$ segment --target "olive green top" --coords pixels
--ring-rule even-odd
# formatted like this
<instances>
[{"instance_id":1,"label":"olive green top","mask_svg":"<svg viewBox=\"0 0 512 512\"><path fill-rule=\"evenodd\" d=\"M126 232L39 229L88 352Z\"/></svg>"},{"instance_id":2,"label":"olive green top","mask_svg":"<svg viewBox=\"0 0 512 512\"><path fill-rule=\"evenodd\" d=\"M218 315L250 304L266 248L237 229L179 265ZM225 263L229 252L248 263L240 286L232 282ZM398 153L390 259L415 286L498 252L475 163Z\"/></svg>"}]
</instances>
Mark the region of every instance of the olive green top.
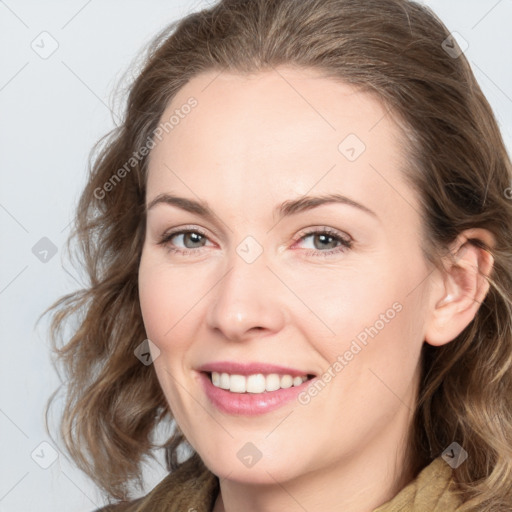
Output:
<instances>
[{"instance_id":1,"label":"olive green top","mask_svg":"<svg viewBox=\"0 0 512 512\"><path fill-rule=\"evenodd\" d=\"M212 512L219 490L219 480L214 474L210 472L198 457L194 456L165 478L148 494L144 497L131 502L108 506L97 512L186 512L190 510L197 512ZM420 472L415 479L404 488L393 498L372 512L452 512L456 511L461 502L449 487L452 480L452 470L442 458L438 457Z\"/></svg>"}]
</instances>

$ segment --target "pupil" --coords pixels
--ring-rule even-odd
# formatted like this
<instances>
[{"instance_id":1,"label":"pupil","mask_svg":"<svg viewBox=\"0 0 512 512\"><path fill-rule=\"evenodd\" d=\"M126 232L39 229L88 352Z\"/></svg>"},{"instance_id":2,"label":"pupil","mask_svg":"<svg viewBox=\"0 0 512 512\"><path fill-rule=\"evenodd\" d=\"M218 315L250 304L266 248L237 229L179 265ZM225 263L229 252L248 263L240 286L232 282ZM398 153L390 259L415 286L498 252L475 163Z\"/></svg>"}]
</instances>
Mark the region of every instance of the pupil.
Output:
<instances>
[{"instance_id":1,"label":"pupil","mask_svg":"<svg viewBox=\"0 0 512 512\"><path fill-rule=\"evenodd\" d=\"M202 235L195 233L192 232L187 234L191 240L192 243L197 243L201 241Z\"/></svg>"},{"instance_id":2,"label":"pupil","mask_svg":"<svg viewBox=\"0 0 512 512\"><path fill-rule=\"evenodd\" d=\"M334 237L329 235L323 234L317 236L319 237L319 238L322 243L325 242L327 243L322 245L321 246L325 248L327 244L332 243L332 242L334 239Z\"/></svg>"}]
</instances>

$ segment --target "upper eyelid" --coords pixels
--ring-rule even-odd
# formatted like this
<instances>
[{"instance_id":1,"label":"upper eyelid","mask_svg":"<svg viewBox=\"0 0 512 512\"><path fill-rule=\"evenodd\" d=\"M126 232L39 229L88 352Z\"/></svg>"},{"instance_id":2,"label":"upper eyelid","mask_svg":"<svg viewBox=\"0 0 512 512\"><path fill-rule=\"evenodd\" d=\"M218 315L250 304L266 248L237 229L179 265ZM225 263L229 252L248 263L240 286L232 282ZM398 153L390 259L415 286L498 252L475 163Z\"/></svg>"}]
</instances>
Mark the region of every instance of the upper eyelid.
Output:
<instances>
[{"instance_id":1,"label":"upper eyelid","mask_svg":"<svg viewBox=\"0 0 512 512\"><path fill-rule=\"evenodd\" d=\"M210 241L210 238L207 233L202 230L195 228L194 229L190 228L179 228L174 231L173 229L166 231L160 236L160 240L164 240L169 239L175 236L182 235L189 233L197 233L206 238Z\"/></svg>"},{"instance_id":2,"label":"upper eyelid","mask_svg":"<svg viewBox=\"0 0 512 512\"><path fill-rule=\"evenodd\" d=\"M219 235L210 229L206 230L207 229L197 227L192 225L190 226L186 225L178 228L171 228L163 232L158 238L164 238L170 236L192 232L196 232L209 239L211 238L208 232L213 233L214 237L219 237Z\"/></svg>"},{"instance_id":3,"label":"upper eyelid","mask_svg":"<svg viewBox=\"0 0 512 512\"><path fill-rule=\"evenodd\" d=\"M325 233L338 238L347 242L353 242L353 238L347 233L343 231L325 226L315 226L317 227L306 228L303 230L301 230L297 236L295 241L298 241L307 236L310 236L315 234L319 234Z\"/></svg>"},{"instance_id":4,"label":"upper eyelid","mask_svg":"<svg viewBox=\"0 0 512 512\"><path fill-rule=\"evenodd\" d=\"M340 236L344 235L352 240L352 237L347 233L331 227L319 225L314 227L304 228L298 232L300 237L320 232L328 232L334 235ZM164 231L163 236L180 234L192 232L196 232L204 236L208 237L208 235L204 229L193 226L185 226L178 228L172 228L168 230ZM219 235L214 233L217 237Z\"/></svg>"},{"instance_id":5,"label":"upper eyelid","mask_svg":"<svg viewBox=\"0 0 512 512\"><path fill-rule=\"evenodd\" d=\"M354 242L353 238L347 233L343 232L331 227L318 225L313 227L305 228L299 232L299 233L294 239L294 244L305 238L317 234L326 233L337 238L343 242L351 244ZM160 236L160 243L167 241L175 236L182 235L189 233L197 233L211 241L211 240L205 230L191 226L185 226L174 230L172 229ZM184 250L195 251L204 247L200 247L195 249L191 249L185 248Z\"/></svg>"}]
</instances>

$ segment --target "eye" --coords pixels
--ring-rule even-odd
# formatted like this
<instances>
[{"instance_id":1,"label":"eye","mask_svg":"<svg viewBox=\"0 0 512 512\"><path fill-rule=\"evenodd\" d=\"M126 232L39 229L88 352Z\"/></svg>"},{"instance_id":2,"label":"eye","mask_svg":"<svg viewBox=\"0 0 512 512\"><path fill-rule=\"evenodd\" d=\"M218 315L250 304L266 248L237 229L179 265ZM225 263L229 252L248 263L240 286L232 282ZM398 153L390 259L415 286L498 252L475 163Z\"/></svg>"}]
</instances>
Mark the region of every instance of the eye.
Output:
<instances>
[{"instance_id":1,"label":"eye","mask_svg":"<svg viewBox=\"0 0 512 512\"><path fill-rule=\"evenodd\" d=\"M329 256L344 252L352 247L352 239L347 235L343 235L339 232L330 228L324 228L315 230L311 230L300 236L295 242L299 243L310 238L312 243L306 253L309 256ZM181 229L165 233L158 243L164 246L171 252L188 255L200 253L208 241L206 234L197 228L191 229L180 228ZM175 245L183 245L185 249L181 249Z\"/></svg>"},{"instance_id":2,"label":"eye","mask_svg":"<svg viewBox=\"0 0 512 512\"><path fill-rule=\"evenodd\" d=\"M172 252L184 254L189 254L192 252L196 253L200 252L199 250L203 248L208 240L205 233L204 233L196 228L194 229L182 229L166 233L163 235L158 243L167 247L168 250ZM175 246L184 244L184 250L183 250Z\"/></svg>"},{"instance_id":3,"label":"eye","mask_svg":"<svg viewBox=\"0 0 512 512\"><path fill-rule=\"evenodd\" d=\"M337 231L330 228L323 228L316 230L311 230L301 236L298 240L299 242L311 239L310 247L306 254L313 256L319 255L322 256L329 256L344 252L352 247L352 239L346 235L343 235Z\"/></svg>"}]
</instances>

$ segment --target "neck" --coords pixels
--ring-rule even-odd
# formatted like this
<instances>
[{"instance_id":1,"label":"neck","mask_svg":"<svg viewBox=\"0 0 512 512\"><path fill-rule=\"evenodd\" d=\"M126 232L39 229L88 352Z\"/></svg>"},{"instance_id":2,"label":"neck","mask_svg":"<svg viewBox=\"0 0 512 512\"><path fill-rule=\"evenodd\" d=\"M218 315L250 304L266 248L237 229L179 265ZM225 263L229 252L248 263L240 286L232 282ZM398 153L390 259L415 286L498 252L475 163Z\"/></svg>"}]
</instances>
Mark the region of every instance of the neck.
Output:
<instances>
[{"instance_id":1,"label":"neck","mask_svg":"<svg viewBox=\"0 0 512 512\"><path fill-rule=\"evenodd\" d=\"M279 510L290 512L313 512L325 510L341 510L353 512L370 512L391 499L415 477L410 473L408 455L405 450L407 443L404 433L409 431L413 414L404 406L393 423L389 424L387 432L379 432L360 452L351 454L331 466L323 467L289 480L280 482L276 480L272 483L261 485L227 479L220 479L220 492L213 512L235 512L241 510L248 512L272 512ZM397 452L396 446L404 448Z\"/></svg>"}]
</instances>

